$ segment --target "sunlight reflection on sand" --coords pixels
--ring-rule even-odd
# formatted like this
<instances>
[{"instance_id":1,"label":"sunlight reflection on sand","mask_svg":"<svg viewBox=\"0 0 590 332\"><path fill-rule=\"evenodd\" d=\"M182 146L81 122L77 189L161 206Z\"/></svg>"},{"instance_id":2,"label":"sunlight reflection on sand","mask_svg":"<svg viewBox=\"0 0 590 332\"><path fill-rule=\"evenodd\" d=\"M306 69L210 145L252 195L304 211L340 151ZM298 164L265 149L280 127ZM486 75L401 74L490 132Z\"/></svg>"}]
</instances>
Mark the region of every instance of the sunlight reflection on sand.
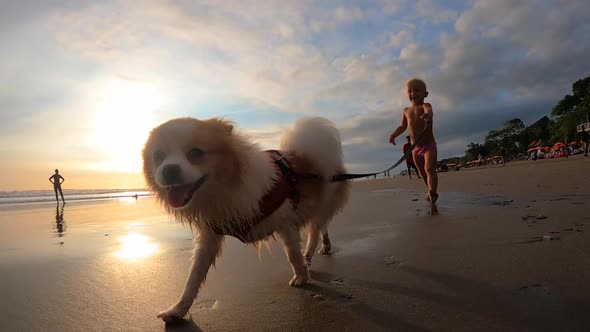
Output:
<instances>
[{"instance_id":1,"label":"sunlight reflection on sand","mask_svg":"<svg viewBox=\"0 0 590 332\"><path fill-rule=\"evenodd\" d=\"M121 244L121 248L115 253L116 256L122 259L132 260L141 259L148 257L152 255L158 251L158 245L149 241L152 240L148 237L134 232L120 237L118 239Z\"/></svg>"}]
</instances>

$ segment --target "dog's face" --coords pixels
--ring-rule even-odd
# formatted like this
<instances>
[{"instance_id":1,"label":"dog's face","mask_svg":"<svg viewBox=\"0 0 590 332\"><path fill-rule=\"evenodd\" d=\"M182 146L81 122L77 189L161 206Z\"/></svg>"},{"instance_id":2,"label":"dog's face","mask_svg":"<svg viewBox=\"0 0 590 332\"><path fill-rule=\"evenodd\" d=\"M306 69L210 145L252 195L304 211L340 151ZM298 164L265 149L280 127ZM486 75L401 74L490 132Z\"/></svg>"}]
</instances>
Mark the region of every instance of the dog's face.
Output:
<instances>
[{"instance_id":1,"label":"dog's face","mask_svg":"<svg viewBox=\"0 0 590 332\"><path fill-rule=\"evenodd\" d=\"M186 207L193 201L204 195L216 185L229 185L235 178L239 171L239 164L234 152L235 148L232 138L232 132L233 126L228 122L217 119L212 119L203 121L191 118L177 118L164 123L152 130L143 150L143 168L146 181L151 190L155 192L159 199L166 202L172 209L180 209Z\"/></svg>"}]
</instances>

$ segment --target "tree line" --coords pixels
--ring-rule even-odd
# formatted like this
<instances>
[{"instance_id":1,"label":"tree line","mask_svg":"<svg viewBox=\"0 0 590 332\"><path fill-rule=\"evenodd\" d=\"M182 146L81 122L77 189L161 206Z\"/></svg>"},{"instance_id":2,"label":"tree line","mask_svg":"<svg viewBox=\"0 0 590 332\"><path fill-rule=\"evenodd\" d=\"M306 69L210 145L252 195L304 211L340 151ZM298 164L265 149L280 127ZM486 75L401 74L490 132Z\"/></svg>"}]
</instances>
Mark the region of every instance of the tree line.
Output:
<instances>
[{"instance_id":1,"label":"tree line","mask_svg":"<svg viewBox=\"0 0 590 332\"><path fill-rule=\"evenodd\" d=\"M567 145L569 141L579 140L579 135L576 130L576 126L587 121L590 111L590 76L575 81L572 86L572 93L565 96L554 106L549 116L545 116L527 128L521 119L517 118L510 119L504 123L502 128L490 130L482 143L469 142L464 156L459 156L441 160L442 163L450 163L463 162L477 159L478 155L487 156L500 155L502 148L510 159L524 154L533 145L551 146L557 142L563 142Z\"/></svg>"}]
</instances>

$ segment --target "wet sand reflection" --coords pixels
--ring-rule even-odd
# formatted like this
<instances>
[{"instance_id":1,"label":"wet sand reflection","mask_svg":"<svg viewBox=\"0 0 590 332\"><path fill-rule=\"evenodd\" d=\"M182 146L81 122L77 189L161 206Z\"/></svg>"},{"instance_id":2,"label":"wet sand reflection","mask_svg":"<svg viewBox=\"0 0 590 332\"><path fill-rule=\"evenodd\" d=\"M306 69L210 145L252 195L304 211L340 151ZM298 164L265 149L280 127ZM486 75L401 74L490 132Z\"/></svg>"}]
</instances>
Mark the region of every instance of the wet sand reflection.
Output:
<instances>
[{"instance_id":1,"label":"wet sand reflection","mask_svg":"<svg viewBox=\"0 0 590 332\"><path fill-rule=\"evenodd\" d=\"M120 248L115 254L118 258L129 260L135 260L145 258L150 256L157 252L158 248L158 245L152 242L150 238L144 235L134 232L126 235L122 236L118 239L121 244Z\"/></svg>"},{"instance_id":2,"label":"wet sand reflection","mask_svg":"<svg viewBox=\"0 0 590 332\"><path fill-rule=\"evenodd\" d=\"M61 205L61 209L60 210L60 205L58 202L56 206L55 221L55 228L54 226L56 236L58 237L62 237L64 236L67 229L66 224L64 218L64 209L65 205Z\"/></svg>"}]
</instances>

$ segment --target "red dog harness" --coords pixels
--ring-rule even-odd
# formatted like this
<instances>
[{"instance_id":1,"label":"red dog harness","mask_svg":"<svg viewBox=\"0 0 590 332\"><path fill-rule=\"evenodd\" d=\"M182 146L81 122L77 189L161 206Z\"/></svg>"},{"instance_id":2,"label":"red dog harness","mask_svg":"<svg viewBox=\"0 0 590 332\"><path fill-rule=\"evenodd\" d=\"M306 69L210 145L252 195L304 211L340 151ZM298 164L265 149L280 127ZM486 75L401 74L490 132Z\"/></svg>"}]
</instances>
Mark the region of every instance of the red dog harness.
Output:
<instances>
[{"instance_id":1,"label":"red dog harness","mask_svg":"<svg viewBox=\"0 0 590 332\"><path fill-rule=\"evenodd\" d=\"M273 213L288 199L289 199L295 207L299 199L299 194L295 187L297 179L292 167L283 154L276 150L265 151L273 160L275 167L276 178L272 187L262 198L259 202L259 209L260 213L249 220L249 222L237 222L227 229L222 228L217 226L213 226L213 231L220 235L228 235L233 236L246 244L246 235L251 231L253 227L257 225ZM242 226L239 228L234 228L238 225Z\"/></svg>"}]
</instances>

